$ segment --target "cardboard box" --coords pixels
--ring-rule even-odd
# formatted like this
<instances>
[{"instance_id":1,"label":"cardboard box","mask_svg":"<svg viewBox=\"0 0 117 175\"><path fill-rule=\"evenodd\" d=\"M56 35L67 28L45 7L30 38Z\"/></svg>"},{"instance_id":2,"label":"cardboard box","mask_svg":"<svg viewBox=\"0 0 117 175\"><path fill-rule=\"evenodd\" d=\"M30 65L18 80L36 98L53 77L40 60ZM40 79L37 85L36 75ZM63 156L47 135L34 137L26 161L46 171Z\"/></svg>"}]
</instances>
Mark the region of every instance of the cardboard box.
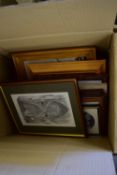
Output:
<instances>
[{"instance_id":1,"label":"cardboard box","mask_svg":"<svg viewBox=\"0 0 117 175\"><path fill-rule=\"evenodd\" d=\"M37 3L39 4L25 5L4 7L0 9L0 41L1 51L5 52L29 50L43 49L56 48L84 46L96 46L102 49L108 50L110 53L110 102L110 109L109 132L109 136L114 152L117 153L117 115L117 111L116 107L117 101L117 90L116 75L117 65L116 61L117 53L117 34L113 32L113 28L116 15L117 0L96 1L98 0L77 0L79 1L71 0L64 0L62 1L52 1ZM3 109L1 104L0 109L2 114L0 123L0 128L6 127L6 122L7 121L10 126L9 120L7 120L2 120L2 118L7 118L7 116ZM1 129L0 131L0 135L5 135L10 133ZM4 68L4 74L6 74Z\"/></svg>"}]
</instances>

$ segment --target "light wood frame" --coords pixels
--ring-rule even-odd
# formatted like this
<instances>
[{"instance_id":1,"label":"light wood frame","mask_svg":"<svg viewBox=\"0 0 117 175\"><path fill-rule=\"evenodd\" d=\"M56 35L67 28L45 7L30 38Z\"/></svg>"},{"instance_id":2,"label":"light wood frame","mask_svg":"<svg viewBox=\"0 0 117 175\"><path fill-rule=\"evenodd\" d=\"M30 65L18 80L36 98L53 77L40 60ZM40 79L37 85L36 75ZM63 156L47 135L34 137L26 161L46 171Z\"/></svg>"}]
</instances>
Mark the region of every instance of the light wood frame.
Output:
<instances>
[{"instance_id":1,"label":"light wood frame","mask_svg":"<svg viewBox=\"0 0 117 175\"><path fill-rule=\"evenodd\" d=\"M65 59L74 58L76 59L77 58L83 57L87 59L85 60L95 60L96 58L96 48L94 47L77 47L73 48L67 48L57 49L47 50L33 51L21 52L11 53L11 57L13 61L17 74L18 78L18 80L24 80L28 79L27 76L27 65L30 63L35 63L35 64L40 62L40 60L43 60L45 62L52 61L65 61Z\"/></svg>"},{"instance_id":2,"label":"light wood frame","mask_svg":"<svg viewBox=\"0 0 117 175\"><path fill-rule=\"evenodd\" d=\"M40 64L29 64L27 65L28 79L35 79L35 77L39 78L39 77L44 75L63 74L67 74L65 73L71 74L75 74L73 73L80 74L78 73L86 74L90 73L99 74L104 74L106 71L106 61L104 60L89 60L91 61L86 61L70 62L62 62L56 63Z\"/></svg>"}]
</instances>

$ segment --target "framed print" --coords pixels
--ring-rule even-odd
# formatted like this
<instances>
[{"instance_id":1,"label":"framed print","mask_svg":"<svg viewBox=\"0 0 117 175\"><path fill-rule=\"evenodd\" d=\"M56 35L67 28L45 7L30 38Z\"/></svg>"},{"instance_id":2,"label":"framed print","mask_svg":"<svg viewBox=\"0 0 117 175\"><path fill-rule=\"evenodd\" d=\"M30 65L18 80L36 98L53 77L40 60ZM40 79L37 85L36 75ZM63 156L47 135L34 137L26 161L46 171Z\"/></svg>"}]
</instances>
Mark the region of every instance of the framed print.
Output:
<instances>
[{"instance_id":1,"label":"framed print","mask_svg":"<svg viewBox=\"0 0 117 175\"><path fill-rule=\"evenodd\" d=\"M83 105L83 112L85 117L87 130L89 136L90 135L99 135L100 133L100 125L99 123L100 119L99 121L100 113L100 106L96 105Z\"/></svg>"},{"instance_id":2,"label":"framed print","mask_svg":"<svg viewBox=\"0 0 117 175\"><path fill-rule=\"evenodd\" d=\"M85 131L83 117L81 109L78 89L76 80L72 79L70 80L49 81L35 82L24 82L2 85L1 89L4 97L12 116L15 123L20 133L29 134L53 135L76 136L85 137Z\"/></svg>"},{"instance_id":3,"label":"framed print","mask_svg":"<svg viewBox=\"0 0 117 175\"><path fill-rule=\"evenodd\" d=\"M65 73L72 74L76 73L77 74L81 73L84 74L90 73L99 74L104 74L106 71L106 61L104 60L91 60L89 61L66 62L54 62L46 64L44 63L29 63L27 66L27 73L28 79L34 79L35 76L39 78L40 76L47 75L57 74L61 75L61 73Z\"/></svg>"},{"instance_id":4,"label":"framed print","mask_svg":"<svg viewBox=\"0 0 117 175\"><path fill-rule=\"evenodd\" d=\"M44 64L55 63L60 62L58 63L71 62L76 62L86 60L96 60L96 48L94 47L77 47L75 48L71 48L55 49L47 50L33 51L21 52L11 53L11 57L13 61L16 71L17 75L19 80L24 80L28 79L28 75L27 66L30 64Z\"/></svg>"},{"instance_id":5,"label":"framed print","mask_svg":"<svg viewBox=\"0 0 117 175\"><path fill-rule=\"evenodd\" d=\"M95 93L95 95L99 95L100 90L104 91L103 92L102 94L106 93L107 95L108 91L108 83L106 82L101 81L103 80L86 80L82 81L84 80L79 80L78 83L79 89L86 90L90 89L89 90L90 95L93 95L90 93ZM85 94L89 92L88 91L84 91ZM91 88L93 91L94 92L90 92Z\"/></svg>"},{"instance_id":6,"label":"framed print","mask_svg":"<svg viewBox=\"0 0 117 175\"><path fill-rule=\"evenodd\" d=\"M107 96L105 92L104 93L103 89L91 89L87 90L80 90L80 94L82 106L98 106L99 112L99 122L100 134L103 135L107 135L108 121L108 111Z\"/></svg>"}]
</instances>

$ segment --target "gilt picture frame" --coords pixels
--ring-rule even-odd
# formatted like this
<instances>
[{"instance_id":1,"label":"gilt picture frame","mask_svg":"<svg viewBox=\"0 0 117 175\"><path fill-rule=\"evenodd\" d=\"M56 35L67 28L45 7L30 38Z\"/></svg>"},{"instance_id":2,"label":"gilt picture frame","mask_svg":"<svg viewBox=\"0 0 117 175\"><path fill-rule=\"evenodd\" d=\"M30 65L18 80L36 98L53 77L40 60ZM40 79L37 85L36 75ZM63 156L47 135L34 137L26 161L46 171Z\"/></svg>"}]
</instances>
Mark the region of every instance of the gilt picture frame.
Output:
<instances>
[{"instance_id":1,"label":"gilt picture frame","mask_svg":"<svg viewBox=\"0 0 117 175\"><path fill-rule=\"evenodd\" d=\"M29 78L28 65L31 64L39 64L56 63L60 62L58 63L64 62L62 63L70 62L74 62L86 60L96 60L96 48L94 47L74 47L72 48L53 49L43 50L36 51L18 52L11 53L11 58L14 64L14 65L17 75L18 80L28 80Z\"/></svg>"},{"instance_id":2,"label":"gilt picture frame","mask_svg":"<svg viewBox=\"0 0 117 175\"><path fill-rule=\"evenodd\" d=\"M89 73L96 74L104 74L106 71L106 61L104 60L92 60L88 61L88 60L86 61L80 61L74 62L76 61L70 62L54 62L46 64L44 63L32 63L27 65L27 75L28 79L32 80L38 78L36 79L41 79L39 78L47 75L51 76L55 74L61 76L61 74L85 74L85 75Z\"/></svg>"},{"instance_id":3,"label":"gilt picture frame","mask_svg":"<svg viewBox=\"0 0 117 175\"><path fill-rule=\"evenodd\" d=\"M85 132L84 121L81 109L80 103L79 92L77 87L77 83L75 79L69 80L48 81L38 82L40 81L32 82L28 82L5 84L1 86L1 90L9 110L19 132L23 134L32 134L49 135L70 136L85 137Z\"/></svg>"}]
</instances>

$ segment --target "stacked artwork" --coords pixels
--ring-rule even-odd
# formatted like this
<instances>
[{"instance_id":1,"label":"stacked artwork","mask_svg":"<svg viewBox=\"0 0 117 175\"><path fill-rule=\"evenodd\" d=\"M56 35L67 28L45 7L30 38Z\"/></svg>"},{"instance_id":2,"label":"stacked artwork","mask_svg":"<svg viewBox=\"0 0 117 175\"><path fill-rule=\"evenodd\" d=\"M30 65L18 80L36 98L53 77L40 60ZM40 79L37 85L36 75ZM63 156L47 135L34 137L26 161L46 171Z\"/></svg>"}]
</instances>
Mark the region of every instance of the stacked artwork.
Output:
<instances>
[{"instance_id":1,"label":"stacked artwork","mask_svg":"<svg viewBox=\"0 0 117 175\"><path fill-rule=\"evenodd\" d=\"M108 121L106 113L107 112L106 107L107 106L106 101L108 91L107 80L107 76L106 59L97 59L96 54L96 47L85 47L81 48L70 48L49 50L45 50L33 52L26 52L12 53L11 58L15 66L17 73L17 82L4 84L0 87L10 112L19 132L19 133L30 134L52 135L71 136L76 136L83 137L87 135L106 135L107 131L107 121Z\"/></svg>"}]
</instances>

